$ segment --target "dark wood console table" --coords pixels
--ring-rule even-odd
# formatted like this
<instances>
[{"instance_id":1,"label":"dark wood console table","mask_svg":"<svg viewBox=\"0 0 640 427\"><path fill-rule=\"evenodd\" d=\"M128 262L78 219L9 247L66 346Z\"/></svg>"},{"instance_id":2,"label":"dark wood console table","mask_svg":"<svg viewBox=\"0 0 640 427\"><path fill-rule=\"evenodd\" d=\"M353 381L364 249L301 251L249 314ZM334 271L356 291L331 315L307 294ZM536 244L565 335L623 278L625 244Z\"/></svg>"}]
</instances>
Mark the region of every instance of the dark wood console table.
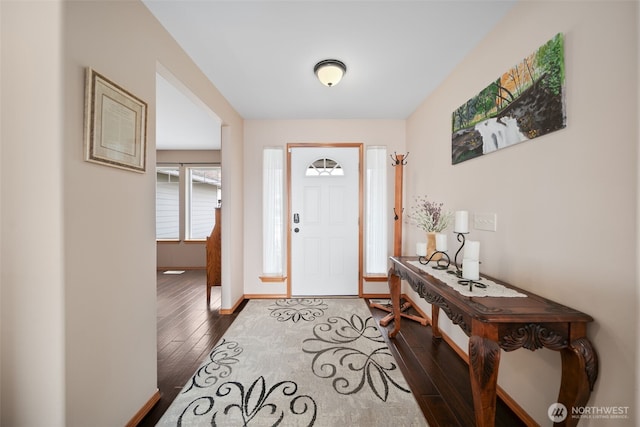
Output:
<instances>
[{"instance_id":1,"label":"dark wood console table","mask_svg":"<svg viewBox=\"0 0 640 427\"><path fill-rule=\"evenodd\" d=\"M406 280L418 295L432 305L432 325L434 338L442 338L437 324L440 309L469 336L469 366L476 421L477 426L493 426L495 422L496 390L501 349L507 351L525 348L533 351L544 347L561 352L562 376L557 402L562 403L568 410L567 418L555 425L576 426L580 418L571 417L571 408L585 406L589 398L598 374L598 361L595 349L586 336L587 324L594 320L591 316L492 278L490 280L527 295L523 298L485 297L468 297L462 295L448 285L407 262L417 261L417 257L391 257L392 264L389 283L394 316L394 329L388 335L393 338L399 331L401 319L400 306L401 280Z\"/></svg>"}]
</instances>

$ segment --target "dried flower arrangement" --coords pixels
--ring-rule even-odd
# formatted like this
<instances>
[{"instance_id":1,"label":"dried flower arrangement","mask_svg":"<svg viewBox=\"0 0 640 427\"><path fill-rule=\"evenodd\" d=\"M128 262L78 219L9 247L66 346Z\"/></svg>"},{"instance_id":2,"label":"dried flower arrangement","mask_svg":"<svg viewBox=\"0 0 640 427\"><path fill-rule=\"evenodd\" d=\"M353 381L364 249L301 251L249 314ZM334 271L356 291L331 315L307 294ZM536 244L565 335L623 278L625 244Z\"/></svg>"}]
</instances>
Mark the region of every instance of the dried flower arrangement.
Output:
<instances>
[{"instance_id":1,"label":"dried flower arrangement","mask_svg":"<svg viewBox=\"0 0 640 427\"><path fill-rule=\"evenodd\" d=\"M451 223L453 216L452 212L442 210L443 204L429 201L426 196L415 196L415 204L410 209L408 216L410 223L427 232L443 232Z\"/></svg>"}]
</instances>

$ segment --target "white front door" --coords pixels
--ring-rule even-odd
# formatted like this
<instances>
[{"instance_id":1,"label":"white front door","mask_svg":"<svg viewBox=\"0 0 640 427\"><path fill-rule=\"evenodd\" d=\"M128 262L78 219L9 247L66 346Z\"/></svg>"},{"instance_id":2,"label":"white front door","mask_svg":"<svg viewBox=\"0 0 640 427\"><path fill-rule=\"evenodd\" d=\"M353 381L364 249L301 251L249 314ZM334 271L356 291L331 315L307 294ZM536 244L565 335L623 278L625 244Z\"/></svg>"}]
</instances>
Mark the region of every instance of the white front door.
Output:
<instances>
[{"instance_id":1,"label":"white front door","mask_svg":"<svg viewBox=\"0 0 640 427\"><path fill-rule=\"evenodd\" d=\"M290 147L291 213L291 278L291 296L336 295L358 295L359 287L359 171L360 151L359 147Z\"/></svg>"}]
</instances>

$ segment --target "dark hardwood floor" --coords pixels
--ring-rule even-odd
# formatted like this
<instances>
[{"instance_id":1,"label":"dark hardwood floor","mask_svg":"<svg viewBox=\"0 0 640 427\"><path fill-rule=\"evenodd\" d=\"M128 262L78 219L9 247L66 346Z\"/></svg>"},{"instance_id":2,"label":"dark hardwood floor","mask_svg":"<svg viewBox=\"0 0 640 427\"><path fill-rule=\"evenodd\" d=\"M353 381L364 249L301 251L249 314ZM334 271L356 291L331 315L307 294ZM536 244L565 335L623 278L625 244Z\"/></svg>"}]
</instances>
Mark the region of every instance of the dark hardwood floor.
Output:
<instances>
[{"instance_id":1,"label":"dark hardwood floor","mask_svg":"<svg viewBox=\"0 0 640 427\"><path fill-rule=\"evenodd\" d=\"M220 288L213 287L210 307L206 306L205 270L188 270L180 275L167 275L157 272L158 321L158 385L161 395L161 399L138 426L154 426L215 344L219 340L241 310L244 304L232 315L219 315ZM385 328L381 328L430 426L474 426L473 405L467 365L446 342L432 339L431 328L409 320L403 320L401 331L395 339L389 341ZM496 426L518 427L526 425L498 398L496 421ZM380 319L388 313L372 307L373 318Z\"/></svg>"},{"instance_id":2,"label":"dark hardwood floor","mask_svg":"<svg viewBox=\"0 0 640 427\"><path fill-rule=\"evenodd\" d=\"M161 396L160 400L141 422L138 426L154 426L158 421L213 347L222 336L244 306L244 302L233 315L219 315L221 293L219 287L212 287L210 307L206 303L206 270L188 270L179 275L166 275L160 270L157 275L157 312L158 386Z\"/></svg>"}]
</instances>

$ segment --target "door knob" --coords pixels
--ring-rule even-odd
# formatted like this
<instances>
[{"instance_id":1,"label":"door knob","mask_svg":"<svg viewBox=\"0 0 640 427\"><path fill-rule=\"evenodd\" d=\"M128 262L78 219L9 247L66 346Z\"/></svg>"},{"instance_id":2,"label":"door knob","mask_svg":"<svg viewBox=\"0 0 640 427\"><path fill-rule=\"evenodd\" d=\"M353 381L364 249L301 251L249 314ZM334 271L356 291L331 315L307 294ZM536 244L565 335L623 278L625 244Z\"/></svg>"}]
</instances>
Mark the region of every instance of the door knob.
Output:
<instances>
[{"instance_id":1,"label":"door knob","mask_svg":"<svg viewBox=\"0 0 640 427\"><path fill-rule=\"evenodd\" d=\"M294 232L297 233L300 231L298 227L296 227L295 229L294 227Z\"/></svg>"}]
</instances>

